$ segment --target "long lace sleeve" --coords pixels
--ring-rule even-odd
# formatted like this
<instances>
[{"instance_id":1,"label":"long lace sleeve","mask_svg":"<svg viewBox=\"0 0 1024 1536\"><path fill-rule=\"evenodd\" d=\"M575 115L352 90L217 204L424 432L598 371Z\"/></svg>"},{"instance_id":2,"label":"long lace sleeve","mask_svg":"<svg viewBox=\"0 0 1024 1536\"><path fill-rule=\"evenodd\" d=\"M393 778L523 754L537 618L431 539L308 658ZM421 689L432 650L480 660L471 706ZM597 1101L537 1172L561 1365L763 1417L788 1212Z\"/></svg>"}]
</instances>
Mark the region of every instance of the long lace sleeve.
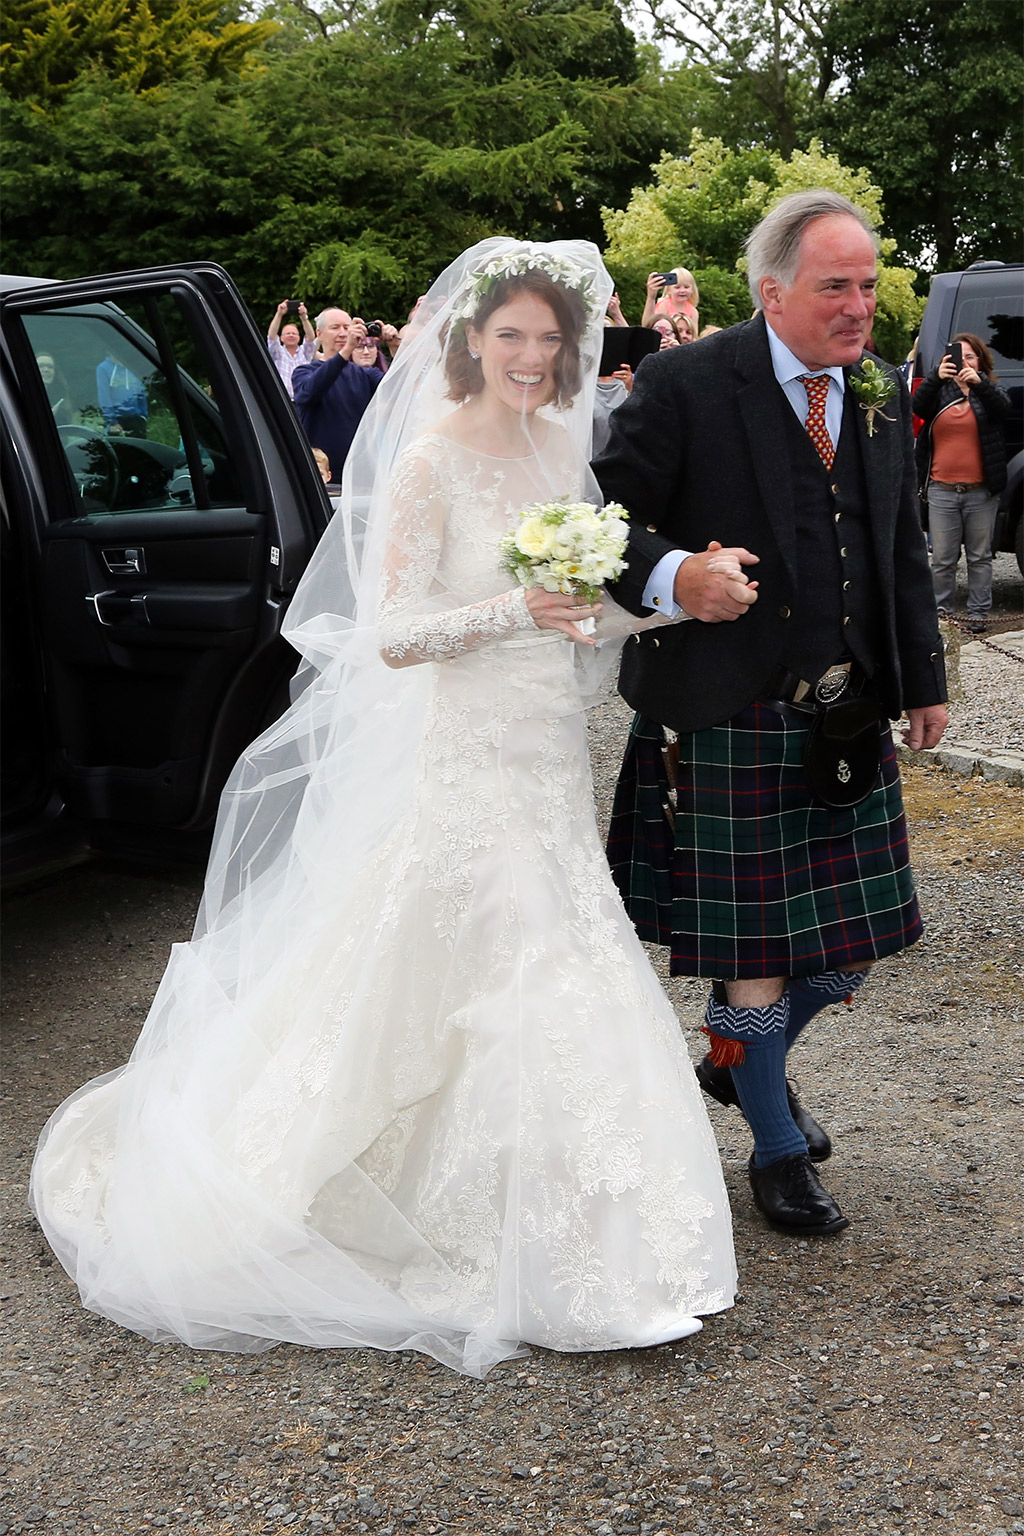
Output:
<instances>
[{"instance_id":1,"label":"long lace sleeve","mask_svg":"<svg viewBox=\"0 0 1024 1536\"><path fill-rule=\"evenodd\" d=\"M439 574L445 530L446 500L436 464L426 456L414 455L401 462L393 479L391 521L378 610L378 642L381 655L389 666L401 667L451 658L513 633L535 627L526 602L525 589L519 586L470 604L459 603L455 595L447 589Z\"/></svg>"}]
</instances>

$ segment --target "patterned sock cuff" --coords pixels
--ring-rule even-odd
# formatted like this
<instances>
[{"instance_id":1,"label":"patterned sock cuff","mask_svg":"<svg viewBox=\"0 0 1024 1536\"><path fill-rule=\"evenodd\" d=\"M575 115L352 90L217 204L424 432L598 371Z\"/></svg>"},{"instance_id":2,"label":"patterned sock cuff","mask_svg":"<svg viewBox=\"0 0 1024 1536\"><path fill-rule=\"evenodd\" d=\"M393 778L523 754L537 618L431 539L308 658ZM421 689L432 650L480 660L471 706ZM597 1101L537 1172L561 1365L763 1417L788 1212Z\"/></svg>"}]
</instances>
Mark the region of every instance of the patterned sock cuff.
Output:
<instances>
[{"instance_id":1,"label":"patterned sock cuff","mask_svg":"<svg viewBox=\"0 0 1024 1536\"><path fill-rule=\"evenodd\" d=\"M789 1016L789 992L783 992L782 996L774 1003L764 1007L734 1007L718 1001L713 995L709 998L705 1019L705 1027L708 1032L720 1038L755 1043L785 1031Z\"/></svg>"},{"instance_id":2,"label":"patterned sock cuff","mask_svg":"<svg viewBox=\"0 0 1024 1536\"><path fill-rule=\"evenodd\" d=\"M820 974L794 978L790 983L790 989L803 989L821 999L821 1006L825 1006L826 1001L843 999L853 994L862 986L868 975L866 971L847 972L840 970L831 970Z\"/></svg>"}]
</instances>

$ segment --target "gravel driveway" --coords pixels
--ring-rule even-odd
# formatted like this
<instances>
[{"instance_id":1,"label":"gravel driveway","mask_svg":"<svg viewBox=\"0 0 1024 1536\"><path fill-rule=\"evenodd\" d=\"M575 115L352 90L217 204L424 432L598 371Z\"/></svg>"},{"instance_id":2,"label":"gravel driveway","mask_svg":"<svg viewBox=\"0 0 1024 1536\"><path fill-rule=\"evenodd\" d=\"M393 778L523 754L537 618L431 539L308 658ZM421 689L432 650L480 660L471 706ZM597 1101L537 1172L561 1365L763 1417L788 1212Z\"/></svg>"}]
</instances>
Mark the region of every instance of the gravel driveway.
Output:
<instances>
[{"instance_id":1,"label":"gravel driveway","mask_svg":"<svg viewBox=\"0 0 1024 1536\"><path fill-rule=\"evenodd\" d=\"M748 1143L738 1113L712 1106L734 1209L742 1299L690 1341L646 1351L571 1357L536 1350L476 1383L417 1356L278 1349L258 1357L199 1353L149 1343L85 1313L24 1207L34 1138L50 1110L78 1083L125 1060L174 940L187 937L200 888L194 876L151 878L95 866L10 901L6 909L6 1225L3 1533L129 1533L168 1528L198 1536L277 1532L468 1533L472 1536L731 1536L735 1533L1024 1533L1021 1416L1021 1153L1024 828L1021 791L913 767L905 774L927 937L909 953L881 966L853 1009L833 1007L798 1048L803 1097L836 1140L826 1177L854 1225L832 1240L795 1240L770 1232L752 1208L745 1172ZM604 806L627 718L612 702L594 713L595 772ZM673 982L670 989L696 1056L703 985Z\"/></svg>"}]
</instances>

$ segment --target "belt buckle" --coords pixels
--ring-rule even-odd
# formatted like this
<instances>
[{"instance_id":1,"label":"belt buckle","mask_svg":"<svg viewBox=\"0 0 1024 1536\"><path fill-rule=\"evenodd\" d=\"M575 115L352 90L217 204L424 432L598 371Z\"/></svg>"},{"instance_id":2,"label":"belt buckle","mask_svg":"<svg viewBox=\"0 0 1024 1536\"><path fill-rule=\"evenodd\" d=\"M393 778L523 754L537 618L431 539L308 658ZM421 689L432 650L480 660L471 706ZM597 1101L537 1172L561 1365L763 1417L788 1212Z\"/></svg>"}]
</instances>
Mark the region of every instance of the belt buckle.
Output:
<instances>
[{"instance_id":1,"label":"belt buckle","mask_svg":"<svg viewBox=\"0 0 1024 1536\"><path fill-rule=\"evenodd\" d=\"M849 682L850 662L831 667L819 678L814 686L814 697L819 704L828 705L837 701L847 688Z\"/></svg>"}]
</instances>

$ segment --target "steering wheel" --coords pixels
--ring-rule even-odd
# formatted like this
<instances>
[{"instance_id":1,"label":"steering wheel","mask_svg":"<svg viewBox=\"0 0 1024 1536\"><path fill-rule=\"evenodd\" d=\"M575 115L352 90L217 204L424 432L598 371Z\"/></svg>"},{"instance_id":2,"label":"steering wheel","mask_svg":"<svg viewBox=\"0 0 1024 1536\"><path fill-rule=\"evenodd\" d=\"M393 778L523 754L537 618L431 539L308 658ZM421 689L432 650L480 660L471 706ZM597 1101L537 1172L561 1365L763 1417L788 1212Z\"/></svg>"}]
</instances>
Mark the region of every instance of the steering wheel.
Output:
<instances>
[{"instance_id":1,"label":"steering wheel","mask_svg":"<svg viewBox=\"0 0 1024 1536\"><path fill-rule=\"evenodd\" d=\"M88 496L102 503L109 511L113 506L120 486L120 466L116 452L106 436L101 432L83 425L59 425L57 429L70 467L83 500ZM79 450L73 458L72 450Z\"/></svg>"}]
</instances>

